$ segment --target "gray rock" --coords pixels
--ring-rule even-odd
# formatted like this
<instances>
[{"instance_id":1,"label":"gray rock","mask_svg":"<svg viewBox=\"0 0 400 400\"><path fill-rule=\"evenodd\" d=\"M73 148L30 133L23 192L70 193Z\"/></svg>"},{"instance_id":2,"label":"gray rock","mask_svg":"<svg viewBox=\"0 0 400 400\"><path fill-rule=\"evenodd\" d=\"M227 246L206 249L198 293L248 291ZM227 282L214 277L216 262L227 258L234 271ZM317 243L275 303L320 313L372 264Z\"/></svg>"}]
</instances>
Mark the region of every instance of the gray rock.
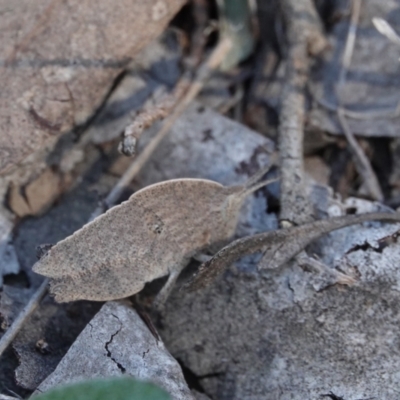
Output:
<instances>
[{"instance_id":1,"label":"gray rock","mask_svg":"<svg viewBox=\"0 0 400 400\"><path fill-rule=\"evenodd\" d=\"M350 129L357 135L371 137L399 137L398 127L400 116L395 111L399 101L398 93L400 85L398 70L400 47L389 40L377 31L372 22L373 17L385 18L397 32L399 27L398 8L398 3L394 0L381 1L377 0L371 0L362 4L360 19L357 28L354 51L348 71L346 81L339 94L343 107L352 111L365 113L365 118L347 118ZM332 29L331 40L332 48L322 64L321 68L316 69L310 86L315 99L321 99L335 106L338 104L338 85L340 70L339 66L342 59L348 30L349 18L344 18ZM321 106L317 100L314 104L309 117L309 124L311 128L315 128L334 134L343 133L335 114L330 110ZM385 115L373 117L375 112L383 112L391 110L395 117L390 117L388 111ZM344 1L346 9L349 3Z\"/></svg>"},{"instance_id":2,"label":"gray rock","mask_svg":"<svg viewBox=\"0 0 400 400\"><path fill-rule=\"evenodd\" d=\"M292 400L315 399L331 391L345 399L357 399L373 397L384 399L396 399L398 371L400 367L400 356L396 336L399 316L398 261L400 257L400 246L396 241L399 224L387 224L373 223L347 228L329 235L316 246L319 255L328 265L360 278L354 287L320 285L321 276L301 269L294 261L280 269L260 272L248 267L255 264L255 259L243 259L234 265L210 287L202 291L189 294L176 293L170 300L164 315L162 336L171 353L197 376L208 395L219 400L246 399L277 399Z\"/></svg>"},{"instance_id":3,"label":"gray rock","mask_svg":"<svg viewBox=\"0 0 400 400\"><path fill-rule=\"evenodd\" d=\"M119 302L107 302L82 332L61 361L54 372L38 387L37 393L46 391L55 386L85 379L115 376L126 374L141 380L151 381L168 391L175 400L194 400L184 379L180 366L164 346L163 342L156 339L134 309L125 303Z\"/></svg>"}]
</instances>

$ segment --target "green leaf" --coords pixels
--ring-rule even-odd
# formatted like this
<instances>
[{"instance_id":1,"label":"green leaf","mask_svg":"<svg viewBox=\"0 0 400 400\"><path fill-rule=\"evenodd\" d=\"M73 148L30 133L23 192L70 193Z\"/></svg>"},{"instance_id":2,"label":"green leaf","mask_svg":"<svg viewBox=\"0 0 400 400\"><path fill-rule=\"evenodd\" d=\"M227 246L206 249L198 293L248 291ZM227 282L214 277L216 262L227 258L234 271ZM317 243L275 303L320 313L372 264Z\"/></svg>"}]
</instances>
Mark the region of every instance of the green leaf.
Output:
<instances>
[{"instance_id":1,"label":"green leaf","mask_svg":"<svg viewBox=\"0 0 400 400\"><path fill-rule=\"evenodd\" d=\"M125 377L123 378L114 378L98 380L92 380L53 389L43 394L34 397L32 400L121 400L171 400L171 397L163 390L152 384L138 381L132 378Z\"/></svg>"}]
</instances>

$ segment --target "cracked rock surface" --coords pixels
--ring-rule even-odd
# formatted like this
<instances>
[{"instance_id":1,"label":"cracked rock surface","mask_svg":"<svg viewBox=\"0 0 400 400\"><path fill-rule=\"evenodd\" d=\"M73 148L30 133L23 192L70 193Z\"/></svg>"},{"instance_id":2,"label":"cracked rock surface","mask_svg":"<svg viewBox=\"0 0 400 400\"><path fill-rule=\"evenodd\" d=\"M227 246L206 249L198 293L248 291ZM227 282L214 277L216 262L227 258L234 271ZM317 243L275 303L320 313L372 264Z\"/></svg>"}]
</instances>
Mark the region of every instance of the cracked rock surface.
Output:
<instances>
[{"instance_id":1,"label":"cracked rock surface","mask_svg":"<svg viewBox=\"0 0 400 400\"><path fill-rule=\"evenodd\" d=\"M398 398L397 390L400 359L398 332L399 310L398 265L400 250L398 240L399 224L380 224L375 222L343 229L326 236L317 247L319 256L329 265L359 278L355 286L326 285L321 274L304 271L294 261L278 269L259 271L250 269L251 261L248 257L232 265L223 276L208 288L189 294L176 291L167 304L160 333L172 354L194 373L205 391L211 398L220 400L245 399L269 399L292 400L315 399L330 391L346 399L376 398L381 400Z\"/></svg>"},{"instance_id":2,"label":"cracked rock surface","mask_svg":"<svg viewBox=\"0 0 400 400\"><path fill-rule=\"evenodd\" d=\"M66 355L61 361L55 371L40 385L35 393L44 392L55 386L89 378L117 376L123 374L129 375L141 380L150 381L160 386L170 393L173 399L180 400L190 400L194 399L184 379L181 368L165 347L162 341L156 339L134 309L124 302L107 302L81 333Z\"/></svg>"}]
</instances>

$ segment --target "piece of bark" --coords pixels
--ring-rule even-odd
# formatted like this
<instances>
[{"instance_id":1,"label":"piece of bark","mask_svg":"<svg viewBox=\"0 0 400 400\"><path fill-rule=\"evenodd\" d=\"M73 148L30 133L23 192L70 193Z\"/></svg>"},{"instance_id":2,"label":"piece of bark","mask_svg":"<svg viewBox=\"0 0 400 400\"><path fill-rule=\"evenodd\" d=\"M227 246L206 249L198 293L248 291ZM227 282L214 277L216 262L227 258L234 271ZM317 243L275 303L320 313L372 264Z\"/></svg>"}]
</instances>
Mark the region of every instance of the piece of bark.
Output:
<instances>
[{"instance_id":1,"label":"piece of bark","mask_svg":"<svg viewBox=\"0 0 400 400\"><path fill-rule=\"evenodd\" d=\"M33 182L27 185L25 189L25 195L29 205L32 215L36 215L46 210L58 196L60 192L61 176L49 169L47 169Z\"/></svg>"},{"instance_id":2,"label":"piece of bark","mask_svg":"<svg viewBox=\"0 0 400 400\"><path fill-rule=\"evenodd\" d=\"M153 0L145 2L132 0L126 0L116 3L106 0L102 0L94 6L91 2L71 0L66 3L60 0L10 3L4 0L0 5L4 12L0 14L1 38L2 44L0 74L2 93L0 104L0 121L3 132L0 141L0 170L4 172L37 149L43 142L86 122L103 100L118 75L140 49L161 33L167 24L183 4L185 0Z\"/></svg>"},{"instance_id":3,"label":"piece of bark","mask_svg":"<svg viewBox=\"0 0 400 400\"><path fill-rule=\"evenodd\" d=\"M55 370L46 380L39 385L36 393L44 392L55 386L86 379L115 376L125 374L139 379L153 382L170 393L174 400L190 400L194 399L185 381L179 364L169 353L162 341L156 339L134 309L125 303L119 302L107 302L91 321L76 340Z\"/></svg>"},{"instance_id":4,"label":"piece of bark","mask_svg":"<svg viewBox=\"0 0 400 400\"><path fill-rule=\"evenodd\" d=\"M19 217L24 217L30 215L37 215L42 213L48 209L48 208L60 194L61 190L61 175L48 168L35 179L23 187L19 187L11 183L8 199L8 207Z\"/></svg>"}]
</instances>

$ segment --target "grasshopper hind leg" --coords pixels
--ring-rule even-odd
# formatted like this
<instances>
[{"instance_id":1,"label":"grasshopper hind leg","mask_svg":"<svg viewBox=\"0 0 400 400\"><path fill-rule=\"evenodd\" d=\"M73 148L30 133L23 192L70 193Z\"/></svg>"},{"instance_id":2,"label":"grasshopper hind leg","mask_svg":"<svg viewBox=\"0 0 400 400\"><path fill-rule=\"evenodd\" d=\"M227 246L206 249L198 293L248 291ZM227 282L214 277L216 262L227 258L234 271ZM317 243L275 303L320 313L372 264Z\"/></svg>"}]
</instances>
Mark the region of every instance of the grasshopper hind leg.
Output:
<instances>
[{"instance_id":1,"label":"grasshopper hind leg","mask_svg":"<svg viewBox=\"0 0 400 400\"><path fill-rule=\"evenodd\" d=\"M158 294L153 302L153 309L157 311L162 311L165 305L167 299L171 293L176 281L179 276L181 272L190 262L190 258L186 258L179 264L174 266L170 271L170 273L166 282Z\"/></svg>"}]
</instances>

